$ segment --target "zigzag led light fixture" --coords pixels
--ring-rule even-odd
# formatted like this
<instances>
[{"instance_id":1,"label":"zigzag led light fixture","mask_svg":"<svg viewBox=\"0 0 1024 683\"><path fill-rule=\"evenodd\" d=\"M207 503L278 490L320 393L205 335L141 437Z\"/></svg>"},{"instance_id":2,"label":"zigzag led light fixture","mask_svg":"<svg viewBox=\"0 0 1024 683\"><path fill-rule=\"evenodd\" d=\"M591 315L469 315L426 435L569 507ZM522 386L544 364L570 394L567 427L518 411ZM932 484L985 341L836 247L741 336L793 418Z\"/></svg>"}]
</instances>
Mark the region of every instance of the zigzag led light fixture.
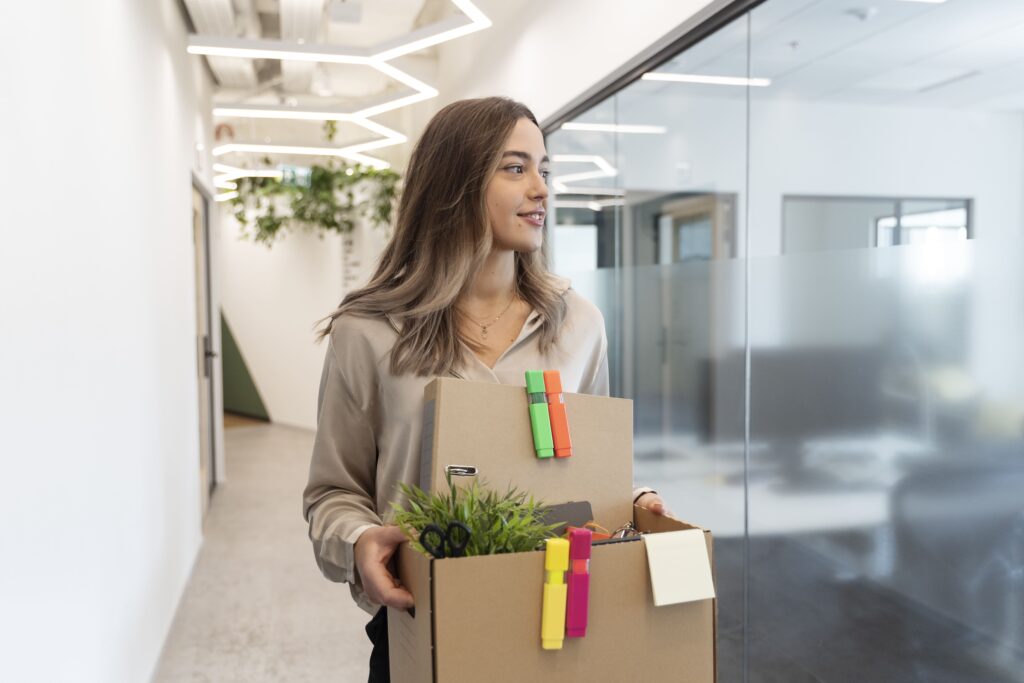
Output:
<instances>
[{"instance_id":1,"label":"zigzag led light fixture","mask_svg":"<svg viewBox=\"0 0 1024 683\"><path fill-rule=\"evenodd\" d=\"M232 199L238 196L236 180L247 177L270 177L280 180L283 176L283 172L276 169L243 169L218 163L214 163L212 169L219 174L214 176L214 186L219 189L224 189L230 191L215 195L215 201L220 202Z\"/></svg>"},{"instance_id":2,"label":"zigzag led light fixture","mask_svg":"<svg viewBox=\"0 0 1024 683\"><path fill-rule=\"evenodd\" d=\"M571 188L566 185L567 182L582 180L604 178L617 176L618 170L602 157L598 155L571 155L567 154L559 155L552 155L552 161L559 163L590 163L596 166L598 170L556 176L552 178L552 185L557 192L575 192L576 188Z\"/></svg>"},{"instance_id":3,"label":"zigzag led light fixture","mask_svg":"<svg viewBox=\"0 0 1024 683\"><path fill-rule=\"evenodd\" d=\"M324 147L302 147L233 143L216 147L212 153L217 156L233 152L281 153L337 156L378 168L388 168L387 162L360 153L407 141L406 136L370 120L369 117L435 97L439 94L437 90L390 64L389 60L490 27L493 23L469 0L450 0L465 16L452 17L369 48L347 48L331 45L275 40L256 40L228 37L189 35L187 52L199 55L273 59L366 65L412 89L414 93L348 113L284 109L279 107L236 106L215 108L214 115L247 117L350 121L382 135L381 139L340 148Z\"/></svg>"},{"instance_id":4,"label":"zigzag led light fixture","mask_svg":"<svg viewBox=\"0 0 1024 683\"><path fill-rule=\"evenodd\" d=\"M586 208L596 212L601 211L605 208L624 205L624 191L620 188L596 188L570 187L565 183L574 181L612 177L618 176L618 170L600 155L587 155L557 154L552 156L552 161L559 163L590 163L598 168L593 171L588 171L552 177L552 185L556 192L576 194L611 195L611 199L593 200L563 200L556 198L555 203L556 208Z\"/></svg>"}]
</instances>

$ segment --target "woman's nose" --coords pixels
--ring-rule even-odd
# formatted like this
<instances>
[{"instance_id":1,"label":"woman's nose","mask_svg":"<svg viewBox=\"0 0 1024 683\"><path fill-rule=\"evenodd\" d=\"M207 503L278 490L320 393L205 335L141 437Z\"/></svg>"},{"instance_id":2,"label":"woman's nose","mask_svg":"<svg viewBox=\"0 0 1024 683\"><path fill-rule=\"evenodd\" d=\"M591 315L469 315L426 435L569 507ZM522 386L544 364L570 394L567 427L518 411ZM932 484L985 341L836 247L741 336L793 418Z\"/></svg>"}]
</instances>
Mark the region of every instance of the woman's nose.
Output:
<instances>
[{"instance_id":1,"label":"woman's nose","mask_svg":"<svg viewBox=\"0 0 1024 683\"><path fill-rule=\"evenodd\" d=\"M531 199L546 199L549 194L547 183L545 178L539 173L534 174L533 186L531 188Z\"/></svg>"}]
</instances>

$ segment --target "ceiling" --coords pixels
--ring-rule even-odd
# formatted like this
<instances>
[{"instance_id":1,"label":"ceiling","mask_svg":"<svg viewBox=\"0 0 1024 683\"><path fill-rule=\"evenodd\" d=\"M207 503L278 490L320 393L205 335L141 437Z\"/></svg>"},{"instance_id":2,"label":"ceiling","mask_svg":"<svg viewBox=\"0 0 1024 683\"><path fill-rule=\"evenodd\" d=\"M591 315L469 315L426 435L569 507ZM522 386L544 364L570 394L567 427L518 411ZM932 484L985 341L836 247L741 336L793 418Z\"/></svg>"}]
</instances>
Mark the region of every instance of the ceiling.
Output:
<instances>
[{"instance_id":1,"label":"ceiling","mask_svg":"<svg viewBox=\"0 0 1024 683\"><path fill-rule=\"evenodd\" d=\"M373 55L374 64L292 60L275 58L217 56L203 53L215 80L214 108L233 107L236 112L217 114L219 144L318 146L344 147L383 140L382 135L405 139L401 134L367 118L376 114L370 109L431 90L416 74L436 68L436 46L423 47L398 58L382 54L417 37L425 37L463 26L472 18L464 10L466 3L456 0L181 0L193 24L190 52L195 40L231 43L253 47L263 40L274 51L296 46L316 51L329 50L354 54ZM355 116L358 120L338 120L336 137L328 142L321 122L233 115L240 109L255 107L325 112ZM309 164L309 155L274 153L273 161ZM255 152L228 152L226 162L240 164ZM363 163L381 160L364 157L349 159Z\"/></svg>"},{"instance_id":2,"label":"ceiling","mask_svg":"<svg viewBox=\"0 0 1024 683\"><path fill-rule=\"evenodd\" d=\"M1024 0L949 0L940 4L899 0L768 0L750 13L657 69L678 73L771 78L771 86L750 89L753 97L937 108L969 108L996 111L1024 111ZM699 96L745 98L747 88L641 81L630 88L629 98L648 97L654 93L684 93Z\"/></svg>"},{"instance_id":3,"label":"ceiling","mask_svg":"<svg viewBox=\"0 0 1024 683\"><path fill-rule=\"evenodd\" d=\"M415 29L456 13L457 9L448 0L183 0L198 35L227 36L260 39L295 41L359 48L370 47L407 34ZM372 97L401 87L394 80L364 65L335 64L269 59L254 59L207 56L211 69L218 82L222 99L232 96L256 103L268 103L290 95L307 100L318 98L347 99ZM430 56L435 48L427 48L418 54ZM250 92L259 87L260 93Z\"/></svg>"}]
</instances>

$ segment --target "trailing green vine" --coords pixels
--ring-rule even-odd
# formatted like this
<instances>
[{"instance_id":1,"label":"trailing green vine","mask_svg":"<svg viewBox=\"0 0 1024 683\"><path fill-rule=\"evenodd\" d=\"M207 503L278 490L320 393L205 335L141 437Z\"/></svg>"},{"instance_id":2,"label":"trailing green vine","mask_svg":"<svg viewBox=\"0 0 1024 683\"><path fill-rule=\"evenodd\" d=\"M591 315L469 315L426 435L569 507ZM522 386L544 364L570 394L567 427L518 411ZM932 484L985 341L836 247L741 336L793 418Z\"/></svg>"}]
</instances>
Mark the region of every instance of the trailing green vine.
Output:
<instances>
[{"instance_id":1,"label":"trailing green vine","mask_svg":"<svg viewBox=\"0 0 1024 683\"><path fill-rule=\"evenodd\" d=\"M230 200L244 235L269 247L290 228L311 230L321 235L332 232L343 234L351 232L359 219L365 219L374 227L390 227L396 198L399 175L394 171L357 165L348 165L333 158L327 165L314 165L308 169L285 169L282 178L246 177L237 180L237 196Z\"/></svg>"}]
</instances>

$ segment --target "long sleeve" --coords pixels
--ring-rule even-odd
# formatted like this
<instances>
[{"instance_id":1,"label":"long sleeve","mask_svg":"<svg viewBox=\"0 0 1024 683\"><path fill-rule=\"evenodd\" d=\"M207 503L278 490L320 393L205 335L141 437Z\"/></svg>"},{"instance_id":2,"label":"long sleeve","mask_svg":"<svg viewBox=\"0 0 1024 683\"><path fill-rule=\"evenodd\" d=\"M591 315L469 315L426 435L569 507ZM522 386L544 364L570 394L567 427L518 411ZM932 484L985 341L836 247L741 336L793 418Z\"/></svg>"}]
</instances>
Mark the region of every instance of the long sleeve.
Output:
<instances>
[{"instance_id":1,"label":"long sleeve","mask_svg":"<svg viewBox=\"0 0 1024 683\"><path fill-rule=\"evenodd\" d=\"M336 329L330 337L319 390L317 427L308 482L303 495L303 508L318 567L329 580L347 582L359 588L359 579L355 570L354 545L364 530L383 523L375 507L377 452L376 422L378 414L375 363L365 338Z\"/></svg>"}]
</instances>

